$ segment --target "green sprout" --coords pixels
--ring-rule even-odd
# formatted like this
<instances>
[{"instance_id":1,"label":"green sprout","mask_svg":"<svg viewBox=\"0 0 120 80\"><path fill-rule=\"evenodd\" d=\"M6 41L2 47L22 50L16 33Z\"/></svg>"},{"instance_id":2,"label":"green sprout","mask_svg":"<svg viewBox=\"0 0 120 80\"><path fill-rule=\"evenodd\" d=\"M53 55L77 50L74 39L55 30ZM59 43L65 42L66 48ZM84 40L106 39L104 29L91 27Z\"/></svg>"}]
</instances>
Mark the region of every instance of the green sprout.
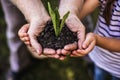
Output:
<instances>
[{"instance_id":1,"label":"green sprout","mask_svg":"<svg viewBox=\"0 0 120 80\"><path fill-rule=\"evenodd\" d=\"M64 25L65 21L67 18L70 12L68 11L63 17L62 21L60 21L61 19L60 20L60 15L57 7L55 10L52 9L50 3L48 1L48 10L51 17L54 29L56 37L57 35L58 37L61 32Z\"/></svg>"}]
</instances>

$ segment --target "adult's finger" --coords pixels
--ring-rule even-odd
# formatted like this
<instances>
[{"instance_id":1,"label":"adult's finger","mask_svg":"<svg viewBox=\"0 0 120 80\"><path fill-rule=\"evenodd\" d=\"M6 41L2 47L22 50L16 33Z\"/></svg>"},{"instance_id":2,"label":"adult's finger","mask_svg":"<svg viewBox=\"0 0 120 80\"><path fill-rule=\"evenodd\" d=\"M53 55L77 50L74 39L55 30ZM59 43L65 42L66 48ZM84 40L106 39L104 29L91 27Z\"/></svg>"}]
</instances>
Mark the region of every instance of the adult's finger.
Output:
<instances>
[{"instance_id":1,"label":"adult's finger","mask_svg":"<svg viewBox=\"0 0 120 80\"><path fill-rule=\"evenodd\" d=\"M30 24L30 28L29 28L28 32L30 39L31 46L34 48L39 55L42 54L42 47L39 42L38 43L37 37L43 30L46 24L46 23L43 24L41 23L34 22Z\"/></svg>"},{"instance_id":2,"label":"adult's finger","mask_svg":"<svg viewBox=\"0 0 120 80\"><path fill-rule=\"evenodd\" d=\"M46 55L55 55L56 53L54 49L46 48L43 49L43 54Z\"/></svg>"},{"instance_id":3,"label":"adult's finger","mask_svg":"<svg viewBox=\"0 0 120 80\"><path fill-rule=\"evenodd\" d=\"M78 43L78 48L80 48L81 50L82 46L81 48L82 44L83 40L84 42L85 36L85 27L80 20L76 15L70 15L66 21L66 23L69 29L73 32L77 33Z\"/></svg>"},{"instance_id":4,"label":"adult's finger","mask_svg":"<svg viewBox=\"0 0 120 80\"><path fill-rule=\"evenodd\" d=\"M74 42L74 43L66 45L64 48L66 50L71 51L77 49L77 42Z\"/></svg>"},{"instance_id":5,"label":"adult's finger","mask_svg":"<svg viewBox=\"0 0 120 80\"><path fill-rule=\"evenodd\" d=\"M61 54L65 55L69 55L71 52L72 51L68 51L64 49L62 49Z\"/></svg>"}]
</instances>

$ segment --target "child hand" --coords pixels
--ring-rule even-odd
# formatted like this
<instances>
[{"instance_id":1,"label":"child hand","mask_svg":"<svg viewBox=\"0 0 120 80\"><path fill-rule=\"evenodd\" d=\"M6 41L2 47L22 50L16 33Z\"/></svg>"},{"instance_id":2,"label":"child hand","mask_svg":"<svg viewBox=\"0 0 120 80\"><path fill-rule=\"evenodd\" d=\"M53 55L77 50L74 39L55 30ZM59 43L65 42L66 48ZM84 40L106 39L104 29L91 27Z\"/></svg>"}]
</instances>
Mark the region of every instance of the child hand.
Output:
<instances>
[{"instance_id":1,"label":"child hand","mask_svg":"<svg viewBox=\"0 0 120 80\"><path fill-rule=\"evenodd\" d=\"M86 38L82 45L82 49L79 49L72 52L71 56L76 57L81 56L85 56L86 55L91 51L92 51L96 44L96 35L93 33L88 33L86 36Z\"/></svg>"},{"instance_id":2,"label":"child hand","mask_svg":"<svg viewBox=\"0 0 120 80\"><path fill-rule=\"evenodd\" d=\"M25 26L24 24L18 32L18 35L20 38L25 44L30 46L31 44L30 43L30 39L28 33L27 33L29 28L29 24L25 24Z\"/></svg>"}]
</instances>

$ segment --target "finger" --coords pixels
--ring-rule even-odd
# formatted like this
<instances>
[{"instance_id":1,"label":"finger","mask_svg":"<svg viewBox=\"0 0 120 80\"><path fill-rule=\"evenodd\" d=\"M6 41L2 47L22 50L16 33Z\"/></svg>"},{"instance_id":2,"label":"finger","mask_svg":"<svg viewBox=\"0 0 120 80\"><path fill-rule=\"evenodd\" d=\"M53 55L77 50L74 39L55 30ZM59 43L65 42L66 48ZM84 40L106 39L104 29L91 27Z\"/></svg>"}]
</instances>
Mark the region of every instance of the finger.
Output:
<instances>
[{"instance_id":1,"label":"finger","mask_svg":"<svg viewBox=\"0 0 120 80\"><path fill-rule=\"evenodd\" d=\"M21 40L23 39L21 38L28 37L30 36L26 33L20 33L19 36Z\"/></svg>"},{"instance_id":2,"label":"finger","mask_svg":"<svg viewBox=\"0 0 120 80\"><path fill-rule=\"evenodd\" d=\"M55 58L55 55L45 55L46 57L51 58Z\"/></svg>"},{"instance_id":3,"label":"finger","mask_svg":"<svg viewBox=\"0 0 120 80\"><path fill-rule=\"evenodd\" d=\"M20 39L24 42L29 41L30 43L30 38L28 37L24 37Z\"/></svg>"},{"instance_id":4,"label":"finger","mask_svg":"<svg viewBox=\"0 0 120 80\"><path fill-rule=\"evenodd\" d=\"M73 51L71 55L73 57L79 57L84 56L84 55L77 51Z\"/></svg>"},{"instance_id":5,"label":"finger","mask_svg":"<svg viewBox=\"0 0 120 80\"><path fill-rule=\"evenodd\" d=\"M80 31L80 29L77 33L78 43L78 48L81 49L82 49L82 44L85 38L85 32L84 31Z\"/></svg>"},{"instance_id":6,"label":"finger","mask_svg":"<svg viewBox=\"0 0 120 80\"><path fill-rule=\"evenodd\" d=\"M95 41L92 41L86 49L82 50L77 50L77 52L82 54L85 55L89 53L91 51L92 51L95 45Z\"/></svg>"},{"instance_id":7,"label":"finger","mask_svg":"<svg viewBox=\"0 0 120 80\"><path fill-rule=\"evenodd\" d=\"M42 45L41 47L40 42L39 44L36 37L30 37L30 41L31 45L36 51L39 55L42 54Z\"/></svg>"},{"instance_id":8,"label":"finger","mask_svg":"<svg viewBox=\"0 0 120 80\"><path fill-rule=\"evenodd\" d=\"M43 54L46 55L51 55L56 54L55 50L48 48L44 48L43 50Z\"/></svg>"},{"instance_id":9,"label":"finger","mask_svg":"<svg viewBox=\"0 0 120 80\"><path fill-rule=\"evenodd\" d=\"M59 59L61 57L57 54L56 54L53 56L57 59Z\"/></svg>"},{"instance_id":10,"label":"finger","mask_svg":"<svg viewBox=\"0 0 120 80\"><path fill-rule=\"evenodd\" d=\"M62 49L61 54L65 55L69 55L71 52L64 49Z\"/></svg>"},{"instance_id":11,"label":"finger","mask_svg":"<svg viewBox=\"0 0 120 80\"><path fill-rule=\"evenodd\" d=\"M50 58L54 58L59 59L60 56L56 54L52 55L48 55L47 53L47 55L43 54L45 56Z\"/></svg>"},{"instance_id":12,"label":"finger","mask_svg":"<svg viewBox=\"0 0 120 80\"><path fill-rule=\"evenodd\" d=\"M64 48L66 50L71 51L77 49L77 42L74 42L74 43L66 45Z\"/></svg>"},{"instance_id":13,"label":"finger","mask_svg":"<svg viewBox=\"0 0 120 80\"><path fill-rule=\"evenodd\" d=\"M39 55L42 54L42 47L39 42L38 43L37 37L42 31L44 29L45 25L41 25L37 23L34 23L34 22L30 24L30 27L28 32L30 40L31 45L36 51Z\"/></svg>"},{"instance_id":14,"label":"finger","mask_svg":"<svg viewBox=\"0 0 120 80\"><path fill-rule=\"evenodd\" d=\"M20 39L23 41L26 45L31 45L29 37L25 37Z\"/></svg>"},{"instance_id":15,"label":"finger","mask_svg":"<svg viewBox=\"0 0 120 80\"><path fill-rule=\"evenodd\" d=\"M29 28L29 24L26 24L22 26L18 32L19 37L22 33L27 33Z\"/></svg>"},{"instance_id":16,"label":"finger","mask_svg":"<svg viewBox=\"0 0 120 80\"><path fill-rule=\"evenodd\" d=\"M56 54L59 54L57 55L61 54L61 49L58 49L56 52Z\"/></svg>"},{"instance_id":17,"label":"finger","mask_svg":"<svg viewBox=\"0 0 120 80\"><path fill-rule=\"evenodd\" d=\"M38 55L38 54L35 49L31 46L27 45L28 50L33 54Z\"/></svg>"},{"instance_id":18,"label":"finger","mask_svg":"<svg viewBox=\"0 0 120 80\"><path fill-rule=\"evenodd\" d=\"M25 42L26 41L30 41L30 38L28 37L24 37Z\"/></svg>"},{"instance_id":19,"label":"finger","mask_svg":"<svg viewBox=\"0 0 120 80\"><path fill-rule=\"evenodd\" d=\"M27 41L23 43L27 44L25 45L31 46L30 41Z\"/></svg>"},{"instance_id":20,"label":"finger","mask_svg":"<svg viewBox=\"0 0 120 80\"><path fill-rule=\"evenodd\" d=\"M63 60L67 57L65 56L59 56L61 57L58 59Z\"/></svg>"},{"instance_id":21,"label":"finger","mask_svg":"<svg viewBox=\"0 0 120 80\"><path fill-rule=\"evenodd\" d=\"M92 38L90 38L92 37L87 35L85 40L82 45L83 50L84 49L88 47L90 45L92 41L96 41Z\"/></svg>"}]
</instances>

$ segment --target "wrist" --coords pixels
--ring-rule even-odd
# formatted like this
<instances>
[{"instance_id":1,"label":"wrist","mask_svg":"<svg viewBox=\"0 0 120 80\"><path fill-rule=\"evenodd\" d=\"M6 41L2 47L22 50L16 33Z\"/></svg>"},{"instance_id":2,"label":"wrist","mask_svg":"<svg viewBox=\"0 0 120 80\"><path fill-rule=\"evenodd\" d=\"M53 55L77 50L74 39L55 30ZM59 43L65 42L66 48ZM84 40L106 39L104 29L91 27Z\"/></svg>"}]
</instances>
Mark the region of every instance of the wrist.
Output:
<instances>
[{"instance_id":1,"label":"wrist","mask_svg":"<svg viewBox=\"0 0 120 80\"><path fill-rule=\"evenodd\" d=\"M45 26L50 19L50 17L48 16L41 18L32 18L29 23L30 23L30 25L31 27L40 26L42 30L43 26L44 28Z\"/></svg>"},{"instance_id":2,"label":"wrist","mask_svg":"<svg viewBox=\"0 0 120 80\"><path fill-rule=\"evenodd\" d=\"M46 11L42 11L41 13L40 11L33 14L34 15L29 15L29 17L25 18L29 21L27 22L38 21L45 21L45 22L49 20L50 18L50 17Z\"/></svg>"},{"instance_id":3,"label":"wrist","mask_svg":"<svg viewBox=\"0 0 120 80\"><path fill-rule=\"evenodd\" d=\"M99 35L94 33L95 38L96 42L97 47L99 44L99 38L100 36Z\"/></svg>"},{"instance_id":4,"label":"wrist","mask_svg":"<svg viewBox=\"0 0 120 80\"><path fill-rule=\"evenodd\" d=\"M82 6L83 1L81 0L79 2L76 0L69 0L71 1L66 0L62 0L60 1L59 12L61 16L62 16L69 11L70 11L70 14L73 14L79 16L80 11Z\"/></svg>"}]
</instances>

